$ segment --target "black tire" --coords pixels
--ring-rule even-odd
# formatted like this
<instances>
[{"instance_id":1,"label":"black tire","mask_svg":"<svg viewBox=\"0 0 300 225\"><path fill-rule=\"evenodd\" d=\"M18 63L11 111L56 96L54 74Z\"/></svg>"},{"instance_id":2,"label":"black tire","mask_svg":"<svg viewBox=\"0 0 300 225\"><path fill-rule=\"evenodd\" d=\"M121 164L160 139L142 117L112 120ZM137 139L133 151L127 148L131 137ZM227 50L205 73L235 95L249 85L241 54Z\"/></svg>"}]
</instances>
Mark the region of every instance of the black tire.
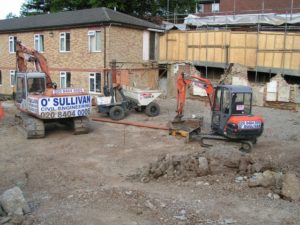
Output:
<instances>
[{"instance_id":1,"label":"black tire","mask_svg":"<svg viewBox=\"0 0 300 225\"><path fill-rule=\"evenodd\" d=\"M114 106L110 109L109 114L110 118L113 120L120 120L124 118L125 117L125 113L124 109L120 106Z\"/></svg>"},{"instance_id":2,"label":"black tire","mask_svg":"<svg viewBox=\"0 0 300 225\"><path fill-rule=\"evenodd\" d=\"M160 112L160 107L157 103L153 102L150 103L150 104L146 106L145 112L148 116L153 117L158 116Z\"/></svg>"},{"instance_id":3,"label":"black tire","mask_svg":"<svg viewBox=\"0 0 300 225\"><path fill-rule=\"evenodd\" d=\"M246 153L250 153L253 147L253 145L251 141L245 141L241 143L242 145L240 149L240 151Z\"/></svg>"},{"instance_id":4,"label":"black tire","mask_svg":"<svg viewBox=\"0 0 300 225\"><path fill-rule=\"evenodd\" d=\"M251 140L251 141L254 146L257 142L257 138L256 137Z\"/></svg>"}]
</instances>

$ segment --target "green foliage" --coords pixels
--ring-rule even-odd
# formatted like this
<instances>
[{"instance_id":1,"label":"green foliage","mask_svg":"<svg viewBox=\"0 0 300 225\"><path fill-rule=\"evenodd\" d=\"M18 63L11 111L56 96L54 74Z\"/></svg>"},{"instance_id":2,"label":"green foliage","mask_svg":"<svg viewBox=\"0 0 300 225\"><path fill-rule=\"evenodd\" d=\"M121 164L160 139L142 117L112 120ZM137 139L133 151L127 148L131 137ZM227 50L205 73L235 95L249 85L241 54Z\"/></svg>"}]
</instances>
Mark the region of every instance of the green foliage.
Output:
<instances>
[{"instance_id":1,"label":"green foliage","mask_svg":"<svg viewBox=\"0 0 300 225\"><path fill-rule=\"evenodd\" d=\"M17 18L19 17L11 12L10 13L6 15L6 19L10 19Z\"/></svg>"},{"instance_id":2,"label":"green foliage","mask_svg":"<svg viewBox=\"0 0 300 225\"><path fill-rule=\"evenodd\" d=\"M197 0L129 0L131 1L123 0L28 0L22 5L21 12L21 16L28 16L32 15L63 11L84 9L89 8L101 7L105 7L113 9L115 8L119 11L127 14L141 18L148 18L158 16L167 16L169 10L169 14L173 14L175 12L178 14L184 14L193 12L196 4Z\"/></svg>"}]
</instances>

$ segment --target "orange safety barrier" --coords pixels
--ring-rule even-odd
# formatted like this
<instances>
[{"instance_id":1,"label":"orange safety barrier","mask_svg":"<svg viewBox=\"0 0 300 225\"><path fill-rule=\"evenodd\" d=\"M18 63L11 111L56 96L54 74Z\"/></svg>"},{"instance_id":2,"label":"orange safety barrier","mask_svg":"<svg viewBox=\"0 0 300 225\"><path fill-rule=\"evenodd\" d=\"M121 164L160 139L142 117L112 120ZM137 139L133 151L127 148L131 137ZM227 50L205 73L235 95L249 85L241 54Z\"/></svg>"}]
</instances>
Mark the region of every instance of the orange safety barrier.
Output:
<instances>
[{"instance_id":1,"label":"orange safety barrier","mask_svg":"<svg viewBox=\"0 0 300 225\"><path fill-rule=\"evenodd\" d=\"M5 115L4 110L0 101L0 122L4 117Z\"/></svg>"}]
</instances>

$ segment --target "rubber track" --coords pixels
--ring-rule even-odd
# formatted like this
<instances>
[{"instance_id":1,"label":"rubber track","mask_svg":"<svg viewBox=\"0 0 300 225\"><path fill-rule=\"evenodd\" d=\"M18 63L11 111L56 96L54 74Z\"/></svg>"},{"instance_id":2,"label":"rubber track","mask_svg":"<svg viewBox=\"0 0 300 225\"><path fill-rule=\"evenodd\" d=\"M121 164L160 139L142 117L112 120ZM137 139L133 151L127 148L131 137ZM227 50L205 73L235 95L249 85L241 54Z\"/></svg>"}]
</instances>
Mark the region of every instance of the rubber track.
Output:
<instances>
[{"instance_id":1,"label":"rubber track","mask_svg":"<svg viewBox=\"0 0 300 225\"><path fill-rule=\"evenodd\" d=\"M15 115L15 120L17 127L21 132L27 139L42 138L45 136L45 126L43 120L37 118L29 115L23 112L20 112Z\"/></svg>"},{"instance_id":2,"label":"rubber track","mask_svg":"<svg viewBox=\"0 0 300 225\"><path fill-rule=\"evenodd\" d=\"M73 119L74 133L75 135L84 134L85 134L89 133L89 119L86 117L77 117Z\"/></svg>"}]
</instances>

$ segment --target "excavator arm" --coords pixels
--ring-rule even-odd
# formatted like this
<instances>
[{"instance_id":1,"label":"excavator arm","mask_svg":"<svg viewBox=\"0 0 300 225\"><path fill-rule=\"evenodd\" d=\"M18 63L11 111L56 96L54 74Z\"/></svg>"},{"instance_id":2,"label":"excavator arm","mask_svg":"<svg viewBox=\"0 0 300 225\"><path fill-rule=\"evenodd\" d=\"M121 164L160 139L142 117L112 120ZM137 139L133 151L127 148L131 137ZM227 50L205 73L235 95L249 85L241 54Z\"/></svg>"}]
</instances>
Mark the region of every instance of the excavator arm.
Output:
<instances>
[{"instance_id":1,"label":"excavator arm","mask_svg":"<svg viewBox=\"0 0 300 225\"><path fill-rule=\"evenodd\" d=\"M176 109L177 114L175 118L176 121L180 120L183 116L183 111L186 99L186 92L187 86L193 84L205 89L209 100L210 106L211 108L212 106L212 102L211 97L212 97L214 93L214 89L212 84L209 79L206 79L201 77L197 75L187 75L183 72L178 75L176 82L177 90L177 111Z\"/></svg>"},{"instance_id":2,"label":"excavator arm","mask_svg":"<svg viewBox=\"0 0 300 225\"><path fill-rule=\"evenodd\" d=\"M48 67L46 58L40 53L34 49L29 48L21 44L21 41L17 41L16 44L16 48L17 68L18 72L27 72L27 63L25 62L33 62L35 71L41 72L45 73L46 76L46 80L47 88L51 88L53 87L53 83L50 76L50 72Z\"/></svg>"}]
</instances>

